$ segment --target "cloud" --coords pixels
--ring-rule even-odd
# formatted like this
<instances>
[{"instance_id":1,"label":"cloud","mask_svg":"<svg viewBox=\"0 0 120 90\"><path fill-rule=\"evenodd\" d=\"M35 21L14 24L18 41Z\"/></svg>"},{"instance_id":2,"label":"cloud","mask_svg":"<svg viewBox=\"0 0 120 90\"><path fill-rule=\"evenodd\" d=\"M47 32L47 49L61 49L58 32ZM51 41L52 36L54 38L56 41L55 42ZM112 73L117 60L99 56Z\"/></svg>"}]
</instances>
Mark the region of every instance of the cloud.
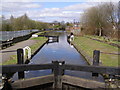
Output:
<instances>
[{"instance_id":1,"label":"cloud","mask_svg":"<svg viewBox=\"0 0 120 90\"><path fill-rule=\"evenodd\" d=\"M38 2L40 0L4 0L1 2Z\"/></svg>"},{"instance_id":2,"label":"cloud","mask_svg":"<svg viewBox=\"0 0 120 90\"><path fill-rule=\"evenodd\" d=\"M45 8L40 11L43 13L55 13L60 12L60 8Z\"/></svg>"},{"instance_id":3,"label":"cloud","mask_svg":"<svg viewBox=\"0 0 120 90\"><path fill-rule=\"evenodd\" d=\"M87 0L4 0L1 2L82 2Z\"/></svg>"},{"instance_id":4,"label":"cloud","mask_svg":"<svg viewBox=\"0 0 120 90\"><path fill-rule=\"evenodd\" d=\"M119 0L84 0L87 2L119 2Z\"/></svg>"},{"instance_id":5,"label":"cloud","mask_svg":"<svg viewBox=\"0 0 120 90\"><path fill-rule=\"evenodd\" d=\"M62 13L68 14L72 13L71 14L73 13L77 13L82 14L84 12L78 11L63 11Z\"/></svg>"},{"instance_id":6,"label":"cloud","mask_svg":"<svg viewBox=\"0 0 120 90\"><path fill-rule=\"evenodd\" d=\"M9 18L12 14L14 17L18 17L24 14L25 12L31 19L45 21L43 20L48 21L46 20L50 21L54 21L55 19L61 21L61 20L72 21L74 19L79 20L80 17L84 11L85 10L88 8L89 8L98 4L97 2L90 2L91 0L88 1L88 0L86 0L86 2L80 2L77 4L75 4L59 8L60 7L48 8L47 8L41 5L41 3L34 3L30 1L32 0L28 0L30 2L5 2L4 3L2 6L3 14L5 14L5 17ZM13 0L15 1L17 0ZM28 1L26 0L24 0L26 1ZM95 0L97 1L99 0Z\"/></svg>"},{"instance_id":7,"label":"cloud","mask_svg":"<svg viewBox=\"0 0 120 90\"><path fill-rule=\"evenodd\" d=\"M40 8L41 6L41 5L34 3L15 3L11 2L7 3L9 2L5 2L3 3L2 4L2 11L5 12L10 12L23 11L29 9Z\"/></svg>"},{"instance_id":8,"label":"cloud","mask_svg":"<svg viewBox=\"0 0 120 90\"><path fill-rule=\"evenodd\" d=\"M44 13L46 12L42 13L39 12L39 14L34 14L34 18L36 20L44 21L49 22L56 21L54 20L61 21L67 21L65 22L69 21L71 22L72 20L73 22L73 18L74 19L78 20L77 19L79 20L80 16L80 12L70 12L66 11L68 12L64 11L60 11L62 12L52 13ZM33 16L32 14L31 12L31 16Z\"/></svg>"},{"instance_id":9,"label":"cloud","mask_svg":"<svg viewBox=\"0 0 120 90\"><path fill-rule=\"evenodd\" d=\"M72 5L65 7L64 6L64 10L84 10L93 6L94 5L96 4L94 3L81 3L73 5Z\"/></svg>"},{"instance_id":10,"label":"cloud","mask_svg":"<svg viewBox=\"0 0 120 90\"><path fill-rule=\"evenodd\" d=\"M40 11L36 10L31 12L29 12L29 15L33 16L33 14L35 18L35 16L38 17L60 17L58 18L63 17L61 18L65 17L69 17L67 18L72 17L73 17L77 15L79 15L83 12L77 11L67 11L62 9L64 8L45 8L42 10L38 10ZM39 13L38 14L38 12L39 12Z\"/></svg>"},{"instance_id":11,"label":"cloud","mask_svg":"<svg viewBox=\"0 0 120 90\"><path fill-rule=\"evenodd\" d=\"M2 0L2 2L119 2L119 0Z\"/></svg>"},{"instance_id":12,"label":"cloud","mask_svg":"<svg viewBox=\"0 0 120 90\"><path fill-rule=\"evenodd\" d=\"M77 4L68 6L61 8L56 7L54 8L44 8L40 9L41 6L43 6L36 3L10 3L12 2L8 3L7 2L2 6L3 12L7 12L5 15L6 18L9 18L12 14L14 17L18 17L24 14L25 12L31 19L38 20L43 20L41 19L45 20L46 17L48 20L49 21L48 17L49 18L53 18L50 20L57 18L58 18L59 21L60 19L63 20L63 19L65 20L69 20L69 21L74 18L79 18L80 16L83 12L84 11L78 11L83 9L83 6L81 9L80 4ZM90 6L89 5L87 6L86 4L86 7ZM85 4L83 5L85 6Z\"/></svg>"}]
</instances>

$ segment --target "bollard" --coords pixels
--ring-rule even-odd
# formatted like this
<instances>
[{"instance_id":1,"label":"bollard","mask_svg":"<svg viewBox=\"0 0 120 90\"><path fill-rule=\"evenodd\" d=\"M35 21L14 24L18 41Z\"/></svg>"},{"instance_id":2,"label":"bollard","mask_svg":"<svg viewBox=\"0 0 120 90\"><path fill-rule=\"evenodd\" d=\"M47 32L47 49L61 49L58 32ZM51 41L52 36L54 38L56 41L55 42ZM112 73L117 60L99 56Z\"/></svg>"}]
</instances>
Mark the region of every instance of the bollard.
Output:
<instances>
[{"instance_id":1,"label":"bollard","mask_svg":"<svg viewBox=\"0 0 120 90\"><path fill-rule=\"evenodd\" d=\"M24 64L24 58L23 49L21 48L19 49L17 49L17 64ZM18 72L18 77L19 79L23 79L24 77L24 71L22 72Z\"/></svg>"},{"instance_id":2,"label":"bollard","mask_svg":"<svg viewBox=\"0 0 120 90\"><path fill-rule=\"evenodd\" d=\"M28 60L31 59L31 48L28 46L27 46L23 48L24 57L26 54L26 50L28 50L27 60L28 58Z\"/></svg>"},{"instance_id":3,"label":"bollard","mask_svg":"<svg viewBox=\"0 0 120 90\"><path fill-rule=\"evenodd\" d=\"M28 46L27 46L23 48L24 57L24 60L27 60L23 62L26 64L28 64L30 62L31 56L31 48ZM26 52L26 50L28 50L27 59L25 58Z\"/></svg>"},{"instance_id":4,"label":"bollard","mask_svg":"<svg viewBox=\"0 0 120 90\"><path fill-rule=\"evenodd\" d=\"M98 66L99 66L99 64L100 52L99 50L94 50L93 53L93 65ZM92 76L98 77L98 73L92 73Z\"/></svg>"},{"instance_id":5,"label":"bollard","mask_svg":"<svg viewBox=\"0 0 120 90\"><path fill-rule=\"evenodd\" d=\"M62 61L52 61L52 62L54 65L53 74L54 72L54 82L53 87L55 90L60 89L62 89L62 75L64 74L64 70L62 69L62 65L66 62Z\"/></svg>"}]
</instances>

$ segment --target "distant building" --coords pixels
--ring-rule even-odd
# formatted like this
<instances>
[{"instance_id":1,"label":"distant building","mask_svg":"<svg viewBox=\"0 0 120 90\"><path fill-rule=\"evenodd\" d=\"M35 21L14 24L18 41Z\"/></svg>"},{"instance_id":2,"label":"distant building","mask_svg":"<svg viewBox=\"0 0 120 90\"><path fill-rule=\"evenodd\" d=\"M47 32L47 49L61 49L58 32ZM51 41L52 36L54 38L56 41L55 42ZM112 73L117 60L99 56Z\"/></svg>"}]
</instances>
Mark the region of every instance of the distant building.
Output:
<instances>
[{"instance_id":1,"label":"distant building","mask_svg":"<svg viewBox=\"0 0 120 90\"><path fill-rule=\"evenodd\" d=\"M66 29L67 30L74 33L75 34L80 34L81 30L81 26L79 22L74 22L76 23L72 23L72 26L67 26Z\"/></svg>"}]
</instances>

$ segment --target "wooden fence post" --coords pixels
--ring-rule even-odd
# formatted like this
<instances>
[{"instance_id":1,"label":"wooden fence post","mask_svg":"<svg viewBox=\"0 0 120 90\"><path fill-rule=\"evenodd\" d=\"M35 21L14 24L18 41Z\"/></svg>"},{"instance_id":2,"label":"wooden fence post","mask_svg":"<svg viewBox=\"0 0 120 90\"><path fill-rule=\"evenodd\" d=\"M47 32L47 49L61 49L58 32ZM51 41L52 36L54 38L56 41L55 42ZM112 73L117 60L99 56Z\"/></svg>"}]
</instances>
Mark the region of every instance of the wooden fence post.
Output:
<instances>
[{"instance_id":1,"label":"wooden fence post","mask_svg":"<svg viewBox=\"0 0 120 90\"><path fill-rule=\"evenodd\" d=\"M62 61L52 61L52 62L54 65L54 70L53 68L54 76L54 82L53 87L55 90L60 89L62 89L62 75L64 74L64 70L62 69L62 65L66 62Z\"/></svg>"},{"instance_id":2,"label":"wooden fence post","mask_svg":"<svg viewBox=\"0 0 120 90\"><path fill-rule=\"evenodd\" d=\"M19 49L17 49L17 64L24 64L24 56L23 49L21 48ZM22 72L18 72L18 77L19 79L23 79L24 77L24 71Z\"/></svg>"},{"instance_id":3,"label":"wooden fence post","mask_svg":"<svg viewBox=\"0 0 120 90\"><path fill-rule=\"evenodd\" d=\"M93 53L93 65L98 66L99 66L99 64L100 52L99 50L94 50ZM92 76L98 77L98 73L92 73Z\"/></svg>"}]
</instances>

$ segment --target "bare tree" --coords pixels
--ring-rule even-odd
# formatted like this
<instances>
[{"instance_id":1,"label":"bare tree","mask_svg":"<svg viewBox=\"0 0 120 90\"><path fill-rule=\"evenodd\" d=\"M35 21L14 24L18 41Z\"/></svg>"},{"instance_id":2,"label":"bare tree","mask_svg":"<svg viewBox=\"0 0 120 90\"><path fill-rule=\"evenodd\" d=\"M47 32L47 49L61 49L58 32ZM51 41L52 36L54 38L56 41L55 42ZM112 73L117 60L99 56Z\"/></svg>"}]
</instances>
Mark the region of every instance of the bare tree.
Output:
<instances>
[{"instance_id":1,"label":"bare tree","mask_svg":"<svg viewBox=\"0 0 120 90\"><path fill-rule=\"evenodd\" d=\"M84 25L85 24L89 27L91 32L95 32L93 33L99 36L105 35L104 34L104 32L110 32L105 28L111 28L115 27L115 29L116 29L118 21L118 8L116 3L111 3L111 2L109 3L102 3L96 6L92 7L85 11L85 12L82 17L82 21Z\"/></svg>"},{"instance_id":2,"label":"bare tree","mask_svg":"<svg viewBox=\"0 0 120 90\"><path fill-rule=\"evenodd\" d=\"M119 0L118 7L118 30L120 30L120 2Z\"/></svg>"}]
</instances>

